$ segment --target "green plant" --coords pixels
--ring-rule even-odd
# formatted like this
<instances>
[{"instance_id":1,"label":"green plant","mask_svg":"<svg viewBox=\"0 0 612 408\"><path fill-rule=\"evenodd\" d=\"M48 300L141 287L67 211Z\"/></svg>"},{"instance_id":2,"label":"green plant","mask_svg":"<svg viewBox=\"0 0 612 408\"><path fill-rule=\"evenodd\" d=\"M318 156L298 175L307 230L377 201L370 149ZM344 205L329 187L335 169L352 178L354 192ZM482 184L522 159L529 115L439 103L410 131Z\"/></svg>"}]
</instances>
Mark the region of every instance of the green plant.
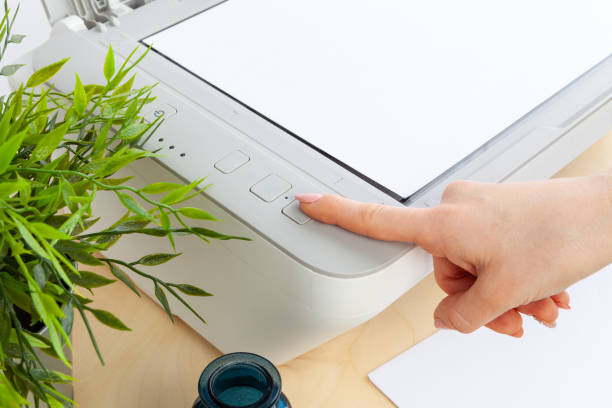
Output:
<instances>
[{"instance_id":1,"label":"green plant","mask_svg":"<svg viewBox=\"0 0 612 408\"><path fill-rule=\"evenodd\" d=\"M213 217L202 209L176 206L201 192L202 178L187 185L160 182L138 189L124 184L129 180L112 177L117 171L135 161L155 156L154 152L147 151L141 147L162 122L146 123L139 115L144 105L152 101L151 87L133 89L134 76L129 76L146 52L137 57L134 51L117 70L113 50L109 48L103 68L106 84L83 84L77 75L73 92L65 93L42 86L61 69L66 59L40 69L15 91L0 98L0 407L19 407L26 403L24 397L31 392L37 407L42 400L52 407L71 406L72 402L55 390L54 384L73 381L69 376L45 368L37 356L37 350L47 353L69 364L62 347L69 345L74 313L80 314L87 328L93 345L103 364L88 318L92 316L104 324L119 330L129 330L118 318L107 311L96 309L85 291L116 281L82 269L76 265L107 265L115 277L140 296L139 292L120 268L126 268L153 281L156 296L172 320L167 294L175 297L203 321L181 296L210 296L205 290L186 284L166 282L143 271L142 266L153 266L169 261L180 253L149 254L135 260L104 258L97 253L112 246L124 234L139 234L167 238L174 250L176 234L194 235L206 242L210 239L244 239L189 225L187 219L215 221ZM101 190L113 192L127 212L110 227L96 232L89 230L96 221L91 204ZM5 14L0 27L0 58L10 42L20 42L23 36L10 35L13 18L5 4ZM21 66L9 65L0 69L0 75L12 75ZM44 325L48 330L48 338L38 334L36 329Z\"/></svg>"}]
</instances>

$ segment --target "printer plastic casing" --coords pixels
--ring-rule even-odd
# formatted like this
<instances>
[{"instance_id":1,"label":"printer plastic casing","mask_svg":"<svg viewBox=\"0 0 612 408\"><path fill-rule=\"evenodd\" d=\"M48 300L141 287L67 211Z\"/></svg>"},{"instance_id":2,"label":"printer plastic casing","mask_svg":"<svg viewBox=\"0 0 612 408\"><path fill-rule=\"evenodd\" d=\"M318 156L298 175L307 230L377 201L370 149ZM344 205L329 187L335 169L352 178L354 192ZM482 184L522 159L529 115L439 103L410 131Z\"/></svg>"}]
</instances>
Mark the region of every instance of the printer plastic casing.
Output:
<instances>
[{"instance_id":1,"label":"printer plastic casing","mask_svg":"<svg viewBox=\"0 0 612 408\"><path fill-rule=\"evenodd\" d=\"M310 220L302 226L282 213L297 193L310 192L337 194L359 200L398 206L430 207L439 203L444 187L453 180L466 179L491 182L522 181L548 178L612 129L612 58L609 57L402 203L295 139L203 81L152 52L137 66L137 85L158 83L154 92L158 99L143 110L145 118L163 110L165 121L145 147L151 150L161 149L162 158L137 161L122 174L135 176L129 183L139 187L158 181L191 181L207 175L210 188L185 205L201 207L222 221L213 225L217 231L248 237L253 241L213 241L208 245L195 238L177 238L177 250L184 254L166 264L150 269L150 273L171 281L195 284L216 295L208 298L189 298L190 303L209 322L205 326L181 304L169 299L173 312L223 352L247 351L261 354L276 363L286 362L376 315L433 270L431 255L408 243L380 242ZM148 35L215 4L220 1L156 0L133 9L120 2L94 2L105 6L95 12L77 13L69 1L45 2L54 29L50 40L26 57L31 71L65 57L72 58L52 81L63 92L73 88L75 71L85 83L104 83L101 67L110 43L118 61L136 47L146 49L139 41ZM136 260L144 253L171 251L168 240L148 237L125 236L110 251L110 256ZM271 174L289 182L292 187L272 202L264 202L249 190ZM112 195L99 194L94 211L110 223L122 214L123 208ZM214 165L236 150L249 157L246 163L226 175ZM156 298L149 281L131 273L133 281L152 298ZM24 69L13 81L28 77Z\"/></svg>"}]
</instances>

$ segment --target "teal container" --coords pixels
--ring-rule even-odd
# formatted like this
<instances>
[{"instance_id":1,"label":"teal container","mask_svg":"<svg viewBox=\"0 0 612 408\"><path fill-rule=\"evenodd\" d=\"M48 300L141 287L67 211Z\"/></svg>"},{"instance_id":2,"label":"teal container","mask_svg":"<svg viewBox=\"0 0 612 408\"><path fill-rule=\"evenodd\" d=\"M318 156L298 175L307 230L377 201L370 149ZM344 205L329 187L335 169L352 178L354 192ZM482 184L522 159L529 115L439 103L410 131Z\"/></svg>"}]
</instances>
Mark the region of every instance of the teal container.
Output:
<instances>
[{"instance_id":1,"label":"teal container","mask_svg":"<svg viewBox=\"0 0 612 408\"><path fill-rule=\"evenodd\" d=\"M251 353L232 353L217 358L206 367L200 377L198 384L198 390L199 396L193 404L193 408L291 408L291 405L281 390L281 377L275 366L265 358Z\"/></svg>"}]
</instances>

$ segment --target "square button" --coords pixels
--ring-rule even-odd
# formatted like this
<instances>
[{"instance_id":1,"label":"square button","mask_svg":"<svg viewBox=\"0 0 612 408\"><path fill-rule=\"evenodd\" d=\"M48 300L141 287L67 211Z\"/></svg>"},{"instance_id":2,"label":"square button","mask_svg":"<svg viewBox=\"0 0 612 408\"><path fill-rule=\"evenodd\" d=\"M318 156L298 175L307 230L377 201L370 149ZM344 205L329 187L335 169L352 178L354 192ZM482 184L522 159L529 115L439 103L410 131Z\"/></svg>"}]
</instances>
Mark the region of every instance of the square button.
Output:
<instances>
[{"instance_id":1,"label":"square button","mask_svg":"<svg viewBox=\"0 0 612 408\"><path fill-rule=\"evenodd\" d=\"M302 225L309 221L311 218L304 214L301 209L298 201L294 200L289 204L282 209L282 213L291 219L298 224Z\"/></svg>"},{"instance_id":2,"label":"square button","mask_svg":"<svg viewBox=\"0 0 612 408\"><path fill-rule=\"evenodd\" d=\"M269 202L273 201L286 192L291 189L292 185L280 177L272 173L251 187L250 191L258 197L264 201Z\"/></svg>"},{"instance_id":3,"label":"square button","mask_svg":"<svg viewBox=\"0 0 612 408\"><path fill-rule=\"evenodd\" d=\"M250 160L249 156L238 150L236 150L218 161L214 165L215 168L223 173L228 174L234 171L240 167L245 164Z\"/></svg>"}]
</instances>

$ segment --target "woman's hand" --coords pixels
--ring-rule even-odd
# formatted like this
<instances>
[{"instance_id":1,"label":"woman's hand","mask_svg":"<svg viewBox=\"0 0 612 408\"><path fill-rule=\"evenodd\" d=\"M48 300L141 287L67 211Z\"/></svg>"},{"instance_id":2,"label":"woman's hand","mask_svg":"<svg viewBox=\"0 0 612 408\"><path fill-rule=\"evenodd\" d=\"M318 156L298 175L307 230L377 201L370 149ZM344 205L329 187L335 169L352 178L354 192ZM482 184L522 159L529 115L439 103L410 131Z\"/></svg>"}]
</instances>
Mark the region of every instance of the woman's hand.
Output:
<instances>
[{"instance_id":1,"label":"woman's hand","mask_svg":"<svg viewBox=\"0 0 612 408\"><path fill-rule=\"evenodd\" d=\"M445 191L440 206L426 209L402 208L357 202L336 196L310 194L298 195L302 210L313 219L340 226L354 232L382 240L414 242L433 255L436 282L448 295L438 306L434 314L435 327L455 329L464 333L471 332L484 325L498 332L520 337L523 333L521 313L532 316L549 327L554 327L559 307L569 309L569 295L563 290L612 262L612 176L597 176L513 184L492 184L461 181L450 184Z\"/></svg>"}]
</instances>

